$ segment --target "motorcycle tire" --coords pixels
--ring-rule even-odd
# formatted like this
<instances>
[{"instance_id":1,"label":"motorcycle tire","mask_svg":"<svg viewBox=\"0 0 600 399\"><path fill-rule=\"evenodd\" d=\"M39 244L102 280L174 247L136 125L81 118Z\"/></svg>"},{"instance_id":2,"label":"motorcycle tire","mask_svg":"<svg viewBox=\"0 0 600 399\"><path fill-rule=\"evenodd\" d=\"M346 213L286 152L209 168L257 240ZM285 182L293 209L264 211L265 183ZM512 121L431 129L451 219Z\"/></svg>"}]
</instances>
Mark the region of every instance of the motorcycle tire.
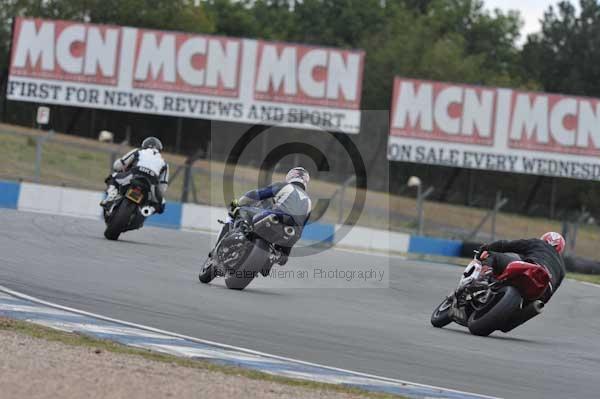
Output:
<instances>
[{"instance_id":1,"label":"motorcycle tire","mask_svg":"<svg viewBox=\"0 0 600 399\"><path fill-rule=\"evenodd\" d=\"M261 239L256 239L253 247L249 254L240 267L234 272L226 277L225 281L227 288L235 290L242 290L247 287L250 283L258 274L268 261L269 252L268 243Z\"/></svg>"},{"instance_id":2,"label":"motorcycle tire","mask_svg":"<svg viewBox=\"0 0 600 399\"><path fill-rule=\"evenodd\" d=\"M469 331L474 335L483 336L487 336L495 331L503 328L508 320L516 311L520 309L522 301L522 297L516 288L509 285L498 290L496 295L492 300L491 307L478 311L474 311L469 318L468 323Z\"/></svg>"},{"instance_id":3,"label":"motorcycle tire","mask_svg":"<svg viewBox=\"0 0 600 399\"><path fill-rule=\"evenodd\" d=\"M434 327L439 328L444 327L449 324L453 321L451 317L450 312L452 308L452 298L446 298L440 305L436 307L431 316L431 323Z\"/></svg>"},{"instance_id":4,"label":"motorcycle tire","mask_svg":"<svg viewBox=\"0 0 600 399\"><path fill-rule=\"evenodd\" d=\"M202 283L207 284L211 282L215 277L215 275L214 268L212 264L209 264L210 260L211 259L207 258L199 274L199 281Z\"/></svg>"},{"instance_id":5,"label":"motorcycle tire","mask_svg":"<svg viewBox=\"0 0 600 399\"><path fill-rule=\"evenodd\" d=\"M128 200L124 199L120 203L117 208L111 216L104 233L105 238L109 240L118 240L120 234L126 230L130 222L132 216L136 210L137 205L133 203Z\"/></svg>"}]
</instances>

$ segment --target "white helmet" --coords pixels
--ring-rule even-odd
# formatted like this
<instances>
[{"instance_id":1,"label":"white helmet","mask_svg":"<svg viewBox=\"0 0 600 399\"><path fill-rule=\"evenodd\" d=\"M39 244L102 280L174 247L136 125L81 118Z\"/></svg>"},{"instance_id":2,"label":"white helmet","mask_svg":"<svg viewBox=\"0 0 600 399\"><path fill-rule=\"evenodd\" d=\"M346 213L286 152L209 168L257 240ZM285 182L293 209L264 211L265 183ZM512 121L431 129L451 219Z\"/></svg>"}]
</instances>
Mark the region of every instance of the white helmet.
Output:
<instances>
[{"instance_id":1,"label":"white helmet","mask_svg":"<svg viewBox=\"0 0 600 399\"><path fill-rule=\"evenodd\" d=\"M143 140L141 147L144 149L152 148L158 150L159 152L163 150L163 146L161 141L158 138L150 136Z\"/></svg>"},{"instance_id":2,"label":"white helmet","mask_svg":"<svg viewBox=\"0 0 600 399\"><path fill-rule=\"evenodd\" d=\"M287 183L294 183L294 182L302 184L306 190L310 177L308 172L305 168L301 167L295 167L290 170L287 174L285 179Z\"/></svg>"},{"instance_id":3,"label":"white helmet","mask_svg":"<svg viewBox=\"0 0 600 399\"><path fill-rule=\"evenodd\" d=\"M547 232L541 237L539 238L554 247L556 251L561 255L564 251L566 244L564 237L560 234L556 232Z\"/></svg>"}]
</instances>

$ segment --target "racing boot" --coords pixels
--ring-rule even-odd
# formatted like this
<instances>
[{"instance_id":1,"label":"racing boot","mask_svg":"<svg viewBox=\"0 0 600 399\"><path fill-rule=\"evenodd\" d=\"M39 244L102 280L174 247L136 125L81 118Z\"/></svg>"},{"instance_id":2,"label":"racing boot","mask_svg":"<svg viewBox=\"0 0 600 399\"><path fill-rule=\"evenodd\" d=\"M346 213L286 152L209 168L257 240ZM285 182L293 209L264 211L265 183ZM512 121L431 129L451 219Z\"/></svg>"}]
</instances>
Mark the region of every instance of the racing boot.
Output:
<instances>
[{"instance_id":1,"label":"racing boot","mask_svg":"<svg viewBox=\"0 0 600 399\"><path fill-rule=\"evenodd\" d=\"M100 206L105 207L116 199L119 193L117 187L111 184L107 188L106 193L106 197L100 202Z\"/></svg>"},{"instance_id":2,"label":"racing boot","mask_svg":"<svg viewBox=\"0 0 600 399\"><path fill-rule=\"evenodd\" d=\"M288 255L282 253L277 262L280 266L284 266L287 262L289 257L288 256Z\"/></svg>"}]
</instances>

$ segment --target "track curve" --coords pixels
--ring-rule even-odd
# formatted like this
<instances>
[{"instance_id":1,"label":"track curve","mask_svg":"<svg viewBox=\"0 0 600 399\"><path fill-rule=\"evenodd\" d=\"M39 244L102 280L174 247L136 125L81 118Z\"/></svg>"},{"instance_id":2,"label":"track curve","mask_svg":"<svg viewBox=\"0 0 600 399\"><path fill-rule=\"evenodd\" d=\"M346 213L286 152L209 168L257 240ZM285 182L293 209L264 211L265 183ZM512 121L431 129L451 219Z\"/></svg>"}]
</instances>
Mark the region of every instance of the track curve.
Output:
<instances>
[{"instance_id":1,"label":"track curve","mask_svg":"<svg viewBox=\"0 0 600 399\"><path fill-rule=\"evenodd\" d=\"M282 279L254 281L247 291L237 292L224 289L222 282L202 286L197 280L198 266L202 256L210 249L210 237L204 234L149 228L127 234L122 242L109 242L102 237L103 224L98 221L0 210L0 285L59 304L187 335L321 364L466 391L512 398L597 398L597 380L600 363L600 288L567 281L542 315L509 335L497 334L489 338L473 337L457 326L440 330L431 327L428 320L433 307L455 286L460 269L450 266L332 250L307 258L289 260L288 270L304 270L318 264L324 267L373 265L378 268L390 263L390 288L337 289L333 288L297 288Z\"/></svg>"}]
</instances>

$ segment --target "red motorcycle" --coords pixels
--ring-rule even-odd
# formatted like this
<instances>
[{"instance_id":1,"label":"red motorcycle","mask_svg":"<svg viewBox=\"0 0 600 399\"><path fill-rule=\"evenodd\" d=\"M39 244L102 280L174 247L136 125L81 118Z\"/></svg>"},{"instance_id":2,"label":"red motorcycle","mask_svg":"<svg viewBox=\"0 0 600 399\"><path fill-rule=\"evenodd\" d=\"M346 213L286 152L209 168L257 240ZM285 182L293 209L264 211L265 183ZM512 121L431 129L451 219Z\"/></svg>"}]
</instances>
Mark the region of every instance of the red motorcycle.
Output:
<instances>
[{"instance_id":1,"label":"red motorcycle","mask_svg":"<svg viewBox=\"0 0 600 399\"><path fill-rule=\"evenodd\" d=\"M497 330L507 333L543 311L544 303L540 299L549 286L550 280L550 275L544 266L523 262L517 254L503 254L503 258L509 262L501 275L495 275L492 268L480 260L476 251L474 258L465 269L457 289L440 304L434 311L431 317L431 322L434 327L441 328L453 322L468 328L473 335L487 336ZM480 257L484 259L488 258L485 253Z\"/></svg>"}]
</instances>

